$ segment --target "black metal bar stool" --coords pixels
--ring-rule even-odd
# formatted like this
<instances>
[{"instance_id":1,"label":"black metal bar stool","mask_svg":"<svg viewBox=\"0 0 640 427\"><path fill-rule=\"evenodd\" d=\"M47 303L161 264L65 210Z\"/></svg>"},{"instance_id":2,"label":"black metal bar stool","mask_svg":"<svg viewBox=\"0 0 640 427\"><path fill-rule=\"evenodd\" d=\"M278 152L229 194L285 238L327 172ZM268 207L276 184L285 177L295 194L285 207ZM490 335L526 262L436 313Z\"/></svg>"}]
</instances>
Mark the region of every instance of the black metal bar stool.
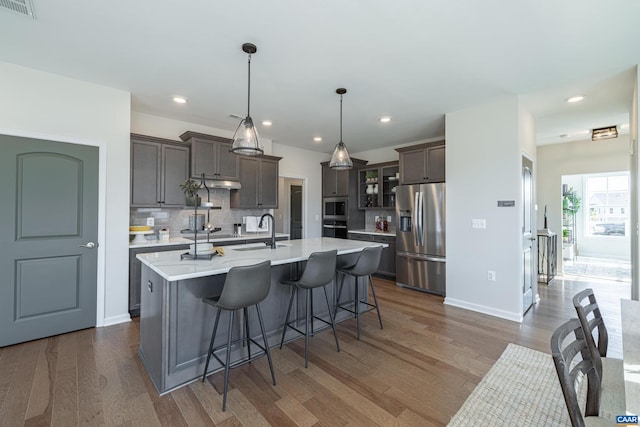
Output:
<instances>
[{"instance_id":1,"label":"black metal bar stool","mask_svg":"<svg viewBox=\"0 0 640 427\"><path fill-rule=\"evenodd\" d=\"M259 303L265 299L269 292L271 279L270 268L270 260L258 264L231 268L227 274L222 292L219 297L203 298L202 301L218 309L216 315L207 358L202 378L204 383L211 355L225 368L224 375L224 385L222 411L226 410L226 405L229 371L231 367L236 367L252 360L250 343L253 343L259 347L267 357L274 386L276 382L272 362ZM214 348L215 337L222 309L230 312L227 344ZM257 313L262 335L264 347L252 339L249 331L248 306L255 306ZM243 309L246 337L232 341L232 328L235 310ZM247 342L248 357L232 364L230 363L231 345L240 342ZM215 351L226 346L226 358L225 363L216 355Z\"/></svg>"},{"instance_id":2,"label":"black metal bar stool","mask_svg":"<svg viewBox=\"0 0 640 427\"><path fill-rule=\"evenodd\" d=\"M334 318L326 289L326 285L333 281L336 266L337 254L337 250L312 253L309 257L302 276L298 280L292 281L283 281L281 284L293 287L283 330L280 349L283 345L286 331L288 327L305 336L305 368L308 367L308 358L309 336L313 335L313 319L319 320L331 326L334 334L338 353L340 350L336 331ZM290 322L289 320L294 299L298 295L298 290L302 290L306 291L305 300L305 331L303 332L290 324L302 319L297 319ZM325 295L330 322L313 315L313 288L322 287Z\"/></svg>"},{"instance_id":3,"label":"black metal bar stool","mask_svg":"<svg viewBox=\"0 0 640 427\"><path fill-rule=\"evenodd\" d=\"M372 308L376 309L381 329L383 329L383 325L379 309L373 281L371 276L378 268L381 257L383 246L376 246L374 247L366 247L360 254L355 264L348 266L338 268L337 273L342 273L342 279L336 297L336 315L339 308L350 312L354 314L356 318L357 328L357 339L360 340L360 303L365 304ZM353 310L344 307L345 302L340 302L340 298L344 284L344 280L347 275L354 276L355 286L354 306ZM370 285L375 304L360 300L359 295L358 277L366 276Z\"/></svg>"}]
</instances>

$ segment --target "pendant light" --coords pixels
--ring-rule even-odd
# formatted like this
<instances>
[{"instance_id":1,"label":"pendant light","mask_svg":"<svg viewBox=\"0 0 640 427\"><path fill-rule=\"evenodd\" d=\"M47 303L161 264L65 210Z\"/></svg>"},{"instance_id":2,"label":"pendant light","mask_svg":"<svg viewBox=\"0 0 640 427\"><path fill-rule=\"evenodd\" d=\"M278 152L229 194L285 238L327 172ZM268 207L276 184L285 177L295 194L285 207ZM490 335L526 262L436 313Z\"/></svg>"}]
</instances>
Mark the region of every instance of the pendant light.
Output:
<instances>
[{"instance_id":1,"label":"pendant light","mask_svg":"<svg viewBox=\"0 0 640 427\"><path fill-rule=\"evenodd\" d=\"M342 101L343 95L348 91L344 88L337 88L336 93L340 95L340 138L339 143L335 146L329 165L330 169L341 170L345 170L353 168L353 163L351 160L348 152L346 146L342 140Z\"/></svg>"},{"instance_id":2,"label":"pendant light","mask_svg":"<svg viewBox=\"0 0 640 427\"><path fill-rule=\"evenodd\" d=\"M245 43L241 46L243 51L248 54L248 90L247 113L246 118L241 121L236 130L233 139L231 150L233 153L250 156L263 154L264 151L260 143L257 130L250 115L250 73L251 55L257 52L257 47L251 43Z\"/></svg>"}]
</instances>

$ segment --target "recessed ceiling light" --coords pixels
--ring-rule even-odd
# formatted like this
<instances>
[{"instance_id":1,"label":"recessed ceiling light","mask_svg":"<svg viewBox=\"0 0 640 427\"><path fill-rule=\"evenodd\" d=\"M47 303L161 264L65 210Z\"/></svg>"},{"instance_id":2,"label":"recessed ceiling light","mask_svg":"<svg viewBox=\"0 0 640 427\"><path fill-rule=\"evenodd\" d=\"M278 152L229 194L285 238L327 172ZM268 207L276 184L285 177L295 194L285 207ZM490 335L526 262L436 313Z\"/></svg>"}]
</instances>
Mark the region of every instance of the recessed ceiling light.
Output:
<instances>
[{"instance_id":1,"label":"recessed ceiling light","mask_svg":"<svg viewBox=\"0 0 640 427\"><path fill-rule=\"evenodd\" d=\"M183 104L187 103L187 99L185 97L179 96L174 96L173 99L173 101L180 104Z\"/></svg>"},{"instance_id":2,"label":"recessed ceiling light","mask_svg":"<svg viewBox=\"0 0 640 427\"><path fill-rule=\"evenodd\" d=\"M583 97L585 96L579 95L571 97L567 99L566 98L566 102L573 103L581 101L585 98Z\"/></svg>"},{"instance_id":3,"label":"recessed ceiling light","mask_svg":"<svg viewBox=\"0 0 640 427\"><path fill-rule=\"evenodd\" d=\"M380 117L379 120L382 123L387 123L391 121L391 117L387 116L382 116L384 117Z\"/></svg>"},{"instance_id":4,"label":"recessed ceiling light","mask_svg":"<svg viewBox=\"0 0 640 427\"><path fill-rule=\"evenodd\" d=\"M313 138L314 142L322 142L322 138L320 137L315 137Z\"/></svg>"},{"instance_id":5,"label":"recessed ceiling light","mask_svg":"<svg viewBox=\"0 0 640 427\"><path fill-rule=\"evenodd\" d=\"M565 138L569 136L568 134L562 134L558 136L561 138Z\"/></svg>"},{"instance_id":6,"label":"recessed ceiling light","mask_svg":"<svg viewBox=\"0 0 640 427\"><path fill-rule=\"evenodd\" d=\"M600 140L609 139L618 137L617 126L608 126L610 127L598 128L592 130L592 141Z\"/></svg>"},{"instance_id":7,"label":"recessed ceiling light","mask_svg":"<svg viewBox=\"0 0 640 427\"><path fill-rule=\"evenodd\" d=\"M262 123L263 126L271 126L272 124L273 123L269 120L263 120Z\"/></svg>"}]
</instances>

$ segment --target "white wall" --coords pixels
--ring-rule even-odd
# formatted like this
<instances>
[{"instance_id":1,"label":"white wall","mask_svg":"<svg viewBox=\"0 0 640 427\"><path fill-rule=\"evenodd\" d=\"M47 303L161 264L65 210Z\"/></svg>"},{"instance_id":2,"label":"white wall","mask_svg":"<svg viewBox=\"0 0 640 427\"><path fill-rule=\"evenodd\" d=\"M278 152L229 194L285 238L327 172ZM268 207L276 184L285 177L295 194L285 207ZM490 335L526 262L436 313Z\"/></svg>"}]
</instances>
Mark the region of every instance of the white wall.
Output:
<instances>
[{"instance_id":1,"label":"white wall","mask_svg":"<svg viewBox=\"0 0 640 427\"><path fill-rule=\"evenodd\" d=\"M395 149L400 147L411 146L429 142L438 141L445 139L444 135L440 137L425 139L407 143L395 145L378 149L356 152L350 152L350 156L363 160L367 160L369 164L372 164L399 160L399 154ZM329 161L329 155L325 160Z\"/></svg>"},{"instance_id":2,"label":"white wall","mask_svg":"<svg viewBox=\"0 0 640 427\"><path fill-rule=\"evenodd\" d=\"M634 233L631 242L632 272L631 298L635 300L640 299L640 254L638 232L640 225L639 214L639 195L640 187L639 182L640 176L640 161L638 139L640 116L640 111L638 107L640 86L640 67L636 64L635 71L635 79L630 108L630 144L631 160L630 164L631 218L632 229Z\"/></svg>"},{"instance_id":3,"label":"white wall","mask_svg":"<svg viewBox=\"0 0 640 427\"><path fill-rule=\"evenodd\" d=\"M522 287L521 204L521 133L520 126L521 114L518 100L515 96L501 99L486 104L446 114L446 171L447 201L446 223L447 241L447 286L445 303L517 321L522 319ZM471 229L472 219L486 219L486 229ZM497 207L498 200L515 200L515 207ZM496 271L496 281L487 281L487 270Z\"/></svg>"},{"instance_id":4,"label":"white wall","mask_svg":"<svg viewBox=\"0 0 640 427\"><path fill-rule=\"evenodd\" d=\"M321 221L322 215L321 205L322 197L322 174L320 162L329 160L330 155L325 153L320 153L291 147L280 144L272 143L272 155L283 157L279 164L279 175L283 177L303 179L303 206L304 214L303 231L305 238L317 237L321 237L322 233Z\"/></svg>"},{"instance_id":5,"label":"white wall","mask_svg":"<svg viewBox=\"0 0 640 427\"><path fill-rule=\"evenodd\" d=\"M131 112L131 133L135 133L150 136L164 138L177 141L181 141L179 136L187 131L197 132L212 135L228 138L233 138L235 126L233 130L226 130L172 119L138 112ZM266 154L271 154L272 150L272 141L267 138L260 137L260 141L263 145Z\"/></svg>"},{"instance_id":6,"label":"white wall","mask_svg":"<svg viewBox=\"0 0 640 427\"><path fill-rule=\"evenodd\" d=\"M547 206L548 218L548 228L558 233L558 272L562 272L562 176L577 175L593 173L602 173L629 170L630 160L628 135L621 135L617 138L603 141L585 140L538 146L537 153L538 173L536 178L537 186L538 222L541 228L544 220L544 207ZM578 215L584 214L585 202ZM579 239L578 244L582 241L587 242Z\"/></svg>"},{"instance_id":7,"label":"white wall","mask_svg":"<svg viewBox=\"0 0 640 427\"><path fill-rule=\"evenodd\" d=\"M99 146L100 170L98 274L98 290L97 325L121 322L129 320L128 307L128 276L129 166L130 93L5 63L0 64L0 133Z\"/></svg>"}]
</instances>

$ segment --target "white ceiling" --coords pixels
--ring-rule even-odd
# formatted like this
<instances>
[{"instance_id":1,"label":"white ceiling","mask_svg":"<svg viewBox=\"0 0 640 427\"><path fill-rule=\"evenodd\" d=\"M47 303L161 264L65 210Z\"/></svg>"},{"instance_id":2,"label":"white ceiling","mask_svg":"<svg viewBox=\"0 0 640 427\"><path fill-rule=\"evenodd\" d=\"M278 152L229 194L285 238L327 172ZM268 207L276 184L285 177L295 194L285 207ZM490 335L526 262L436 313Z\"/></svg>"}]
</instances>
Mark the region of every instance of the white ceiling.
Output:
<instances>
[{"instance_id":1,"label":"white ceiling","mask_svg":"<svg viewBox=\"0 0 640 427\"><path fill-rule=\"evenodd\" d=\"M282 144L330 153L339 137L339 97L334 90L340 86L349 89L344 98L344 140L352 153L444 135L444 114L506 95L520 95L525 106L537 117L538 144L571 140L581 130L627 123L635 73L631 68L640 62L640 1L636 0L483 0L413 0L237 1L195 0L181 1L137 0L133 1L33 0L36 20L0 9L0 60L129 91L133 110L233 131L239 120L228 117L230 113L246 115L247 56L241 49L242 42L254 42L259 49L252 59L251 115L257 123L267 119L274 121L272 128L259 127L262 135ZM564 99L579 93L587 97L579 104L567 104ZM181 106L170 100L175 95L185 96L190 102ZM394 118L390 124L380 124L377 119L385 114ZM323 136L324 143L313 143L313 136Z\"/></svg>"}]
</instances>

